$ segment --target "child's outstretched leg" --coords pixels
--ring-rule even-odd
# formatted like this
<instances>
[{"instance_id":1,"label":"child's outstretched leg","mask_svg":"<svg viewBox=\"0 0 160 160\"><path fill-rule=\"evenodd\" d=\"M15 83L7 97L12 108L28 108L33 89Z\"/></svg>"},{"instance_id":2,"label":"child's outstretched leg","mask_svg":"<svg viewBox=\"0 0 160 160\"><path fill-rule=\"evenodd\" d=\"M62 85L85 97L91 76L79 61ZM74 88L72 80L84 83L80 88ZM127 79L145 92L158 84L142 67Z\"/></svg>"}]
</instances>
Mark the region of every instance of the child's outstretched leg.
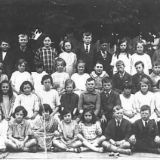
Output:
<instances>
[{"instance_id":1,"label":"child's outstretched leg","mask_svg":"<svg viewBox=\"0 0 160 160\"><path fill-rule=\"evenodd\" d=\"M131 149L124 149L117 147L106 141L102 142L102 144L103 148L104 147L109 151L114 152L118 152L124 154L130 155L131 153Z\"/></svg>"}]
</instances>

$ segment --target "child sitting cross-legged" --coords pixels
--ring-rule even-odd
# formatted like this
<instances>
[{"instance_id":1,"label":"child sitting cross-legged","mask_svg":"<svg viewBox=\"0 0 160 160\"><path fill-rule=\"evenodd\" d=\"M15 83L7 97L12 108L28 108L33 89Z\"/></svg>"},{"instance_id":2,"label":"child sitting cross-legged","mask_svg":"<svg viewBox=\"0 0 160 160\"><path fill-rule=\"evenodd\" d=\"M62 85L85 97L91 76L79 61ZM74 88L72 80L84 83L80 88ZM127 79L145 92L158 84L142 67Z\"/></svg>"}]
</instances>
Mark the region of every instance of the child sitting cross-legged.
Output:
<instances>
[{"instance_id":1,"label":"child sitting cross-legged","mask_svg":"<svg viewBox=\"0 0 160 160\"><path fill-rule=\"evenodd\" d=\"M101 143L105 140L105 138L102 134L102 130L100 124L100 123L97 119L95 115L93 110L91 109L85 109L82 115L82 120L79 124L79 134L77 136L80 141L81 139L81 141L83 145L80 149L82 151L86 151L91 150L97 152L103 152L103 147L100 147Z\"/></svg>"},{"instance_id":2,"label":"child sitting cross-legged","mask_svg":"<svg viewBox=\"0 0 160 160\"><path fill-rule=\"evenodd\" d=\"M74 152L80 152L80 148L79 148L82 144L82 142L78 140L77 136L78 132L78 125L76 121L77 120L72 120L72 115L71 111L65 108L61 113L62 118L61 122L60 122L58 127L59 135L59 139L53 139L53 144L54 148L53 151L57 151L57 149L60 149L61 151Z\"/></svg>"},{"instance_id":3,"label":"child sitting cross-legged","mask_svg":"<svg viewBox=\"0 0 160 160\"><path fill-rule=\"evenodd\" d=\"M7 149L10 149L14 151L23 151L36 152L37 149L36 148L37 142L35 138L33 137L33 133L31 129L30 125L28 121L24 119L27 115L27 113L26 109L22 106L17 106L15 109L13 116L15 119L9 123L9 126L7 136L7 140L6 138L5 142Z\"/></svg>"},{"instance_id":4,"label":"child sitting cross-legged","mask_svg":"<svg viewBox=\"0 0 160 160\"><path fill-rule=\"evenodd\" d=\"M109 121L107 126L105 130L105 134L104 134L106 138L106 141L103 142L102 145L106 150L112 152L125 154L130 155L131 153L130 144L128 140L131 135L131 123L127 120L123 118L123 108L120 106L115 106L113 109L113 119Z\"/></svg>"},{"instance_id":5,"label":"child sitting cross-legged","mask_svg":"<svg viewBox=\"0 0 160 160\"><path fill-rule=\"evenodd\" d=\"M135 145L134 146L135 151L151 153L155 153L160 154L160 148L159 150L160 144L160 137L158 132L158 128L156 123L154 119L150 119L151 114L151 110L150 106L146 105L142 105L140 111L141 118L139 119L133 124L132 135L130 138L131 143Z\"/></svg>"}]
</instances>

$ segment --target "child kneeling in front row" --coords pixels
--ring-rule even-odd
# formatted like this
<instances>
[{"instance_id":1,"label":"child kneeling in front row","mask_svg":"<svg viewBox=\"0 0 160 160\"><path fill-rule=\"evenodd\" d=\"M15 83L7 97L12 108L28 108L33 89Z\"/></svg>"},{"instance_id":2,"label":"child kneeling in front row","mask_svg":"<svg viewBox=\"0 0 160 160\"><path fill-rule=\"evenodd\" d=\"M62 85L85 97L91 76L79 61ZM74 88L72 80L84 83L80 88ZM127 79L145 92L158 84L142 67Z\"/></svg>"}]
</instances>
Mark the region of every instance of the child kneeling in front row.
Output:
<instances>
[{"instance_id":1,"label":"child kneeling in front row","mask_svg":"<svg viewBox=\"0 0 160 160\"><path fill-rule=\"evenodd\" d=\"M27 115L27 113L26 109L22 106L18 106L17 108L16 106L13 116L15 118L11 123L10 121L7 135L7 138L5 142L7 149L10 149L14 151L23 151L36 152L36 148L37 142L35 138L33 138L33 133L32 133L30 125L28 121L24 119Z\"/></svg>"},{"instance_id":2,"label":"child kneeling in front row","mask_svg":"<svg viewBox=\"0 0 160 160\"><path fill-rule=\"evenodd\" d=\"M160 137L158 132L158 128L156 123L154 119L150 119L151 113L151 108L147 105L143 105L140 110L140 112L141 118L139 119L133 124L132 135L130 138L131 143L135 145L134 146L135 151L151 153L155 153L160 154Z\"/></svg>"},{"instance_id":3,"label":"child kneeling in front row","mask_svg":"<svg viewBox=\"0 0 160 160\"><path fill-rule=\"evenodd\" d=\"M102 145L107 151L111 151L112 152L125 154L130 155L131 153L130 144L128 140L131 135L131 123L127 120L123 118L123 108L120 106L115 106L113 109L113 119L109 121L107 126L105 130L105 134L104 134L106 138L106 141L103 142Z\"/></svg>"}]
</instances>

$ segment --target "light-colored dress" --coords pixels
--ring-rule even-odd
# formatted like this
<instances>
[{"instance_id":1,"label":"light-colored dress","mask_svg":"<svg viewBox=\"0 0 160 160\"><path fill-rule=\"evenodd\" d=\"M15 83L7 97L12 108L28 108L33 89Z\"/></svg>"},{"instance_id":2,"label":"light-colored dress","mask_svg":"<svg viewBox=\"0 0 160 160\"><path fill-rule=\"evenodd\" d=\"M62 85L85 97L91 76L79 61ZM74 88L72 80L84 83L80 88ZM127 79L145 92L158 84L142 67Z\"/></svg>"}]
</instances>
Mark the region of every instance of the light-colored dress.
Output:
<instances>
[{"instance_id":1,"label":"light-colored dress","mask_svg":"<svg viewBox=\"0 0 160 160\"><path fill-rule=\"evenodd\" d=\"M77 57L75 53L71 52L67 53L68 52L64 52L60 53L59 57L65 60L66 64L66 71L70 76L74 73L75 69L75 66L77 62Z\"/></svg>"}]
</instances>

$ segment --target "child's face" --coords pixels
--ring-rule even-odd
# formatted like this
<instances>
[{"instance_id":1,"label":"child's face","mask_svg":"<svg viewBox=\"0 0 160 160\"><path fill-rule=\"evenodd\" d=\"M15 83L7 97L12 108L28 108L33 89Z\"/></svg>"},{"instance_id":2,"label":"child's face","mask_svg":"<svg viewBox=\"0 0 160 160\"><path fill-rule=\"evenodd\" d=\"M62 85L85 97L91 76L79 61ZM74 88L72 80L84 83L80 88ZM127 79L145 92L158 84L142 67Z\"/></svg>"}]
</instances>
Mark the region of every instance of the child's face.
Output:
<instances>
[{"instance_id":1,"label":"child's face","mask_svg":"<svg viewBox=\"0 0 160 160\"><path fill-rule=\"evenodd\" d=\"M20 64L18 65L18 69L20 72L24 72L25 70L25 63Z\"/></svg>"},{"instance_id":2,"label":"child's face","mask_svg":"<svg viewBox=\"0 0 160 160\"><path fill-rule=\"evenodd\" d=\"M142 64L139 64L135 66L137 73L143 73L144 68L143 68Z\"/></svg>"},{"instance_id":3,"label":"child's face","mask_svg":"<svg viewBox=\"0 0 160 160\"><path fill-rule=\"evenodd\" d=\"M73 83L72 85L71 83L67 85L66 88L66 92L68 93L72 93L73 89Z\"/></svg>"},{"instance_id":4,"label":"child's face","mask_svg":"<svg viewBox=\"0 0 160 160\"><path fill-rule=\"evenodd\" d=\"M127 46L127 44L128 43L124 42L120 44L120 49L122 52L126 50Z\"/></svg>"},{"instance_id":5,"label":"child's face","mask_svg":"<svg viewBox=\"0 0 160 160\"><path fill-rule=\"evenodd\" d=\"M63 62L61 61L57 61L57 71L59 72L63 72L64 68Z\"/></svg>"},{"instance_id":6,"label":"child's face","mask_svg":"<svg viewBox=\"0 0 160 160\"><path fill-rule=\"evenodd\" d=\"M144 50L144 47L142 43L138 43L137 46L137 52L138 54L142 54Z\"/></svg>"},{"instance_id":7,"label":"child's face","mask_svg":"<svg viewBox=\"0 0 160 160\"><path fill-rule=\"evenodd\" d=\"M124 67L125 68L123 64L115 66L117 67L117 71L121 73L125 72L124 71Z\"/></svg>"},{"instance_id":8,"label":"child's face","mask_svg":"<svg viewBox=\"0 0 160 160\"><path fill-rule=\"evenodd\" d=\"M141 83L140 87L141 89L142 94L143 93L147 93L148 89L148 85L145 83Z\"/></svg>"},{"instance_id":9,"label":"child's face","mask_svg":"<svg viewBox=\"0 0 160 160\"><path fill-rule=\"evenodd\" d=\"M141 111L140 114L142 119L145 121L149 120L150 116L151 115L149 110L144 110L146 111Z\"/></svg>"},{"instance_id":10,"label":"child's face","mask_svg":"<svg viewBox=\"0 0 160 160\"><path fill-rule=\"evenodd\" d=\"M108 46L108 44L106 43L102 43L104 44L101 44L100 48L101 46L101 50L106 51Z\"/></svg>"},{"instance_id":11,"label":"child's face","mask_svg":"<svg viewBox=\"0 0 160 160\"><path fill-rule=\"evenodd\" d=\"M43 41L44 46L46 47L50 47L52 42L51 43L51 39L48 37L46 37Z\"/></svg>"},{"instance_id":12,"label":"child's face","mask_svg":"<svg viewBox=\"0 0 160 160\"><path fill-rule=\"evenodd\" d=\"M1 46L2 51L7 51L9 47L9 43L3 41L3 43L2 41L0 48Z\"/></svg>"},{"instance_id":13,"label":"child's face","mask_svg":"<svg viewBox=\"0 0 160 160\"><path fill-rule=\"evenodd\" d=\"M124 88L124 92L123 90L124 94L124 95L129 96L130 96L131 92L131 89L129 88Z\"/></svg>"},{"instance_id":14,"label":"child's face","mask_svg":"<svg viewBox=\"0 0 160 160\"><path fill-rule=\"evenodd\" d=\"M64 45L65 50L66 52L70 52L71 50L71 43L70 42L66 42Z\"/></svg>"},{"instance_id":15,"label":"child's face","mask_svg":"<svg viewBox=\"0 0 160 160\"><path fill-rule=\"evenodd\" d=\"M43 71L43 67L36 67L36 72L38 73L42 73Z\"/></svg>"},{"instance_id":16,"label":"child's face","mask_svg":"<svg viewBox=\"0 0 160 160\"><path fill-rule=\"evenodd\" d=\"M118 119L116 120L121 120L123 117L123 109L119 109L121 110L116 110L114 113L114 118Z\"/></svg>"},{"instance_id":17,"label":"child's face","mask_svg":"<svg viewBox=\"0 0 160 160\"><path fill-rule=\"evenodd\" d=\"M29 95L30 94L32 90L31 91L31 86L28 84L27 84L23 86L23 92L25 95Z\"/></svg>"},{"instance_id":18,"label":"child's face","mask_svg":"<svg viewBox=\"0 0 160 160\"><path fill-rule=\"evenodd\" d=\"M97 75L98 73L98 75L102 74L103 70L103 65L99 63L97 63L95 67L94 68L94 69Z\"/></svg>"},{"instance_id":19,"label":"child's face","mask_svg":"<svg viewBox=\"0 0 160 160\"><path fill-rule=\"evenodd\" d=\"M72 119L71 113L67 113L67 114L63 116L64 122L66 123L70 123Z\"/></svg>"},{"instance_id":20,"label":"child's face","mask_svg":"<svg viewBox=\"0 0 160 160\"><path fill-rule=\"evenodd\" d=\"M21 123L24 117L24 114L22 110L20 111L16 113L15 112L15 117L16 121L20 123L20 121Z\"/></svg>"},{"instance_id":21,"label":"child's face","mask_svg":"<svg viewBox=\"0 0 160 160\"><path fill-rule=\"evenodd\" d=\"M50 118L50 114L49 111L46 111L42 113L43 118L46 120L48 120Z\"/></svg>"},{"instance_id":22,"label":"child's face","mask_svg":"<svg viewBox=\"0 0 160 160\"><path fill-rule=\"evenodd\" d=\"M160 75L160 65L154 65L153 70L154 73L158 75L159 73Z\"/></svg>"},{"instance_id":23,"label":"child's face","mask_svg":"<svg viewBox=\"0 0 160 160\"><path fill-rule=\"evenodd\" d=\"M85 63L80 63L77 65L77 69L79 74L83 74L85 69Z\"/></svg>"},{"instance_id":24,"label":"child's face","mask_svg":"<svg viewBox=\"0 0 160 160\"><path fill-rule=\"evenodd\" d=\"M21 37L20 36L19 41L20 46L26 46L28 42L28 38L26 37Z\"/></svg>"},{"instance_id":25,"label":"child's face","mask_svg":"<svg viewBox=\"0 0 160 160\"><path fill-rule=\"evenodd\" d=\"M51 84L51 80L49 79L47 79L43 81L44 88L47 92L48 91L50 90L52 85Z\"/></svg>"},{"instance_id":26,"label":"child's face","mask_svg":"<svg viewBox=\"0 0 160 160\"><path fill-rule=\"evenodd\" d=\"M84 36L83 38L83 42L86 44L90 44L92 40L92 36Z\"/></svg>"},{"instance_id":27,"label":"child's face","mask_svg":"<svg viewBox=\"0 0 160 160\"><path fill-rule=\"evenodd\" d=\"M87 91L91 92L95 90L95 82L93 81L88 81L90 82L86 82L86 87Z\"/></svg>"},{"instance_id":28,"label":"child's face","mask_svg":"<svg viewBox=\"0 0 160 160\"><path fill-rule=\"evenodd\" d=\"M84 115L84 118L87 123L90 123L92 120L92 114L90 112L86 112Z\"/></svg>"},{"instance_id":29,"label":"child's face","mask_svg":"<svg viewBox=\"0 0 160 160\"><path fill-rule=\"evenodd\" d=\"M103 89L106 91L110 91L112 88L112 84L110 83L103 83Z\"/></svg>"},{"instance_id":30,"label":"child's face","mask_svg":"<svg viewBox=\"0 0 160 160\"><path fill-rule=\"evenodd\" d=\"M9 84L7 83L2 83L1 89L3 94L8 94L9 88Z\"/></svg>"}]
</instances>

